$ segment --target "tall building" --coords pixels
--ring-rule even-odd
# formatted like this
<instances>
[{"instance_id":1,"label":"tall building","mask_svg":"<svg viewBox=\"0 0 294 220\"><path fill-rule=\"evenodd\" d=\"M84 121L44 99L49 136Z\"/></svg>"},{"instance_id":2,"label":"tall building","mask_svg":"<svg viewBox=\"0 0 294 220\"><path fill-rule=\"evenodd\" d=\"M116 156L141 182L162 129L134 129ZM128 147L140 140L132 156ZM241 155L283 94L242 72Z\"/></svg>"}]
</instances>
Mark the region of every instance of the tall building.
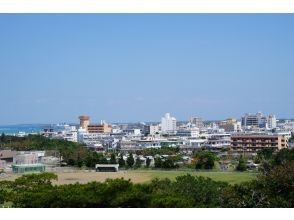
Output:
<instances>
[{"instance_id":1,"label":"tall building","mask_svg":"<svg viewBox=\"0 0 294 220\"><path fill-rule=\"evenodd\" d=\"M242 118L242 126L246 126L257 127L263 128L267 127L267 118L260 112L258 112L258 113L254 115L250 114L245 114Z\"/></svg>"},{"instance_id":2,"label":"tall building","mask_svg":"<svg viewBox=\"0 0 294 220\"><path fill-rule=\"evenodd\" d=\"M80 123L80 127L84 129L88 130L88 127L90 123L90 117L85 115L81 116L79 116Z\"/></svg>"},{"instance_id":3,"label":"tall building","mask_svg":"<svg viewBox=\"0 0 294 220\"><path fill-rule=\"evenodd\" d=\"M249 126L263 128L273 129L277 127L277 120L275 116L276 115L270 115L267 117L263 115L263 114L259 112L260 113L258 113L254 115L249 114L245 114L242 118L242 126Z\"/></svg>"},{"instance_id":4,"label":"tall building","mask_svg":"<svg viewBox=\"0 0 294 220\"><path fill-rule=\"evenodd\" d=\"M170 116L170 113L166 113L165 115L166 116L162 118L161 123L161 129L162 133L175 133L176 131L176 118Z\"/></svg>"},{"instance_id":5,"label":"tall building","mask_svg":"<svg viewBox=\"0 0 294 220\"><path fill-rule=\"evenodd\" d=\"M197 117L193 117L190 119L190 123L194 125L198 128L200 128L200 129L204 127L204 125L202 119L202 118Z\"/></svg>"},{"instance_id":6,"label":"tall building","mask_svg":"<svg viewBox=\"0 0 294 220\"><path fill-rule=\"evenodd\" d=\"M268 117L267 124L268 122L268 127L269 129L273 129L277 127L277 120L275 116L276 115L269 115Z\"/></svg>"}]
</instances>

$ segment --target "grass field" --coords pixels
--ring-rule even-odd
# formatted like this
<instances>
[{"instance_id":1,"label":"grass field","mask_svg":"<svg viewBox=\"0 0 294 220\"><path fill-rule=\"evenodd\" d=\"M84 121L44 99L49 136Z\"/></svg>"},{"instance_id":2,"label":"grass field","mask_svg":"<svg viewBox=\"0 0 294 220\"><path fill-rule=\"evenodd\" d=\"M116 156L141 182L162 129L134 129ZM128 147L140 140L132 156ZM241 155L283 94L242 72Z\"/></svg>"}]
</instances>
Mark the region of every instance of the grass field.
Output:
<instances>
[{"instance_id":1,"label":"grass field","mask_svg":"<svg viewBox=\"0 0 294 220\"><path fill-rule=\"evenodd\" d=\"M246 172L242 173L238 172L207 172L185 171L171 171L149 170L131 170L129 171L122 171L115 173L102 173L81 171L69 172L60 172L56 173L58 176L58 181L54 183L58 185L67 184L72 184L77 182L81 183L85 183L93 181L104 181L108 178L118 178L131 179L135 183L141 183L148 182L155 178L168 178L174 180L177 176L184 175L188 173L192 175L199 176L208 177L214 180L219 181L225 181L231 184L237 184L243 182L252 180L256 178L256 173L250 173ZM0 180L14 180L21 176L13 174L8 177Z\"/></svg>"},{"instance_id":2,"label":"grass field","mask_svg":"<svg viewBox=\"0 0 294 220\"><path fill-rule=\"evenodd\" d=\"M255 179L257 174L256 173L252 173L244 172L245 173L237 172L206 172L186 171L142 171L143 176L144 175L148 175L150 179L157 178L170 178L168 179L174 180L177 176L184 175L188 173L195 176L199 176L208 177L216 181L223 181L227 182L231 184L237 184L243 182L249 181ZM136 171L136 174L138 175L142 172Z\"/></svg>"}]
</instances>

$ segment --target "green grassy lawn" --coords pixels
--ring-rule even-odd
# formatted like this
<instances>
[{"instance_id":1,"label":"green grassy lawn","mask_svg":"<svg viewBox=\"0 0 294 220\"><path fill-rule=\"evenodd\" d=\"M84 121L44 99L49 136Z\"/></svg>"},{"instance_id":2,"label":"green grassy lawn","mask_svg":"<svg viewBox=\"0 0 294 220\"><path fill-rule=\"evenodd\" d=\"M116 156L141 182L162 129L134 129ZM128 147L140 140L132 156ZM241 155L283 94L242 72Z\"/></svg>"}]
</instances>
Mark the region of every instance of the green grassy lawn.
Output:
<instances>
[{"instance_id":1,"label":"green grassy lawn","mask_svg":"<svg viewBox=\"0 0 294 220\"><path fill-rule=\"evenodd\" d=\"M209 171L173 171L151 170L136 170L134 171L127 171L129 172L133 172L134 175L147 175L150 180L150 181L155 178L168 178L174 181L177 176L179 176L184 175L188 173L195 176L199 176L208 177L216 181L222 181L227 182L231 184L238 184L242 182L250 181L256 178L257 174L258 173L248 172L231 172Z\"/></svg>"}]
</instances>

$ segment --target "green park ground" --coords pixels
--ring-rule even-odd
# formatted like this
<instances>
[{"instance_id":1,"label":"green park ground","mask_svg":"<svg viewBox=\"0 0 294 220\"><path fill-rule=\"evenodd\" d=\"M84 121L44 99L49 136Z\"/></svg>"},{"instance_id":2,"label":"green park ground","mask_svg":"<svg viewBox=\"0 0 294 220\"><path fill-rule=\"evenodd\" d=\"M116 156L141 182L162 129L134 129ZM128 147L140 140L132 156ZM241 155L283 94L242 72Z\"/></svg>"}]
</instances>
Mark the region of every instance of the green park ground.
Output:
<instances>
[{"instance_id":1,"label":"green park ground","mask_svg":"<svg viewBox=\"0 0 294 220\"><path fill-rule=\"evenodd\" d=\"M173 180L178 176L184 175L188 173L194 176L201 176L210 178L216 181L222 181L227 182L231 184L238 184L242 182L250 181L256 178L257 174L258 173L242 172L229 172L209 171L158 171L134 171L134 173L138 175L142 172L143 175L147 175L150 179L157 178L167 178Z\"/></svg>"},{"instance_id":2,"label":"green park ground","mask_svg":"<svg viewBox=\"0 0 294 220\"><path fill-rule=\"evenodd\" d=\"M112 179L119 178L129 179L135 183L147 183L156 178L162 179L167 178L173 180L178 176L189 174L196 176L201 176L213 179L211 180L228 182L230 184L237 184L255 179L258 173L252 172L238 172L234 171L232 172L210 171L194 171L190 170L186 171L178 171L174 170L170 171L160 170L141 170L130 170L115 172L100 172L81 170L77 170L70 172L54 172L58 175L58 179L54 184L60 185L69 184L73 184L77 182L83 184L94 181L103 182L108 178ZM5 178L1 178L0 180L14 180L22 175L20 174L11 174Z\"/></svg>"}]
</instances>

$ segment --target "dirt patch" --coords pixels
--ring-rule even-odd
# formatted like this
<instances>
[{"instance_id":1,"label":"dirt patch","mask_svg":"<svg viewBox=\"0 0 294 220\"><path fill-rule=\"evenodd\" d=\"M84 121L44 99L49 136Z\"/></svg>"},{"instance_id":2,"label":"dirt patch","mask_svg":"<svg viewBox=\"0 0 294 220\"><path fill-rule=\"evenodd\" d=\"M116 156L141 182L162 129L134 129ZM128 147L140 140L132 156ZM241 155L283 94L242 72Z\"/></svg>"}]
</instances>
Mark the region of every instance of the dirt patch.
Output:
<instances>
[{"instance_id":1,"label":"dirt patch","mask_svg":"<svg viewBox=\"0 0 294 220\"><path fill-rule=\"evenodd\" d=\"M57 173L58 177L58 181L54 181L54 183L58 185L79 183L86 183L94 181L100 182L104 182L107 179L123 178L127 180L129 179L134 183L139 183L148 181L150 178L148 174L144 174L140 173L140 174L132 172L126 172L120 171L122 172L116 172L112 173L108 172L84 172L64 173Z\"/></svg>"}]
</instances>

